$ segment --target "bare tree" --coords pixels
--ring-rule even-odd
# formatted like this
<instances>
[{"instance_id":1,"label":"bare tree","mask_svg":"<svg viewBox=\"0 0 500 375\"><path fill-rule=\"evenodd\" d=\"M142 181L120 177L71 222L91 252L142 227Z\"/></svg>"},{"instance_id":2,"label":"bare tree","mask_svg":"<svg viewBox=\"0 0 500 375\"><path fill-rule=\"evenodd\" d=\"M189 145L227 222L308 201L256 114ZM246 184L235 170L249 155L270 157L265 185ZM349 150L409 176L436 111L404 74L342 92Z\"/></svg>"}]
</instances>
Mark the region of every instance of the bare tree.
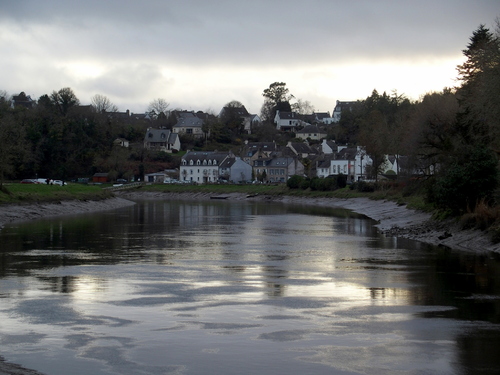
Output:
<instances>
[{"instance_id":1,"label":"bare tree","mask_svg":"<svg viewBox=\"0 0 500 375\"><path fill-rule=\"evenodd\" d=\"M292 109L293 110L297 113L302 115L306 115L313 114L315 110L314 106L308 101L307 100L305 101L301 99L297 99L297 102L291 105Z\"/></svg>"},{"instance_id":2,"label":"bare tree","mask_svg":"<svg viewBox=\"0 0 500 375\"><path fill-rule=\"evenodd\" d=\"M109 98L105 96L100 94L95 94L91 99L91 104L95 111L95 112L99 113L108 112L116 112L118 111L118 107L114 104L111 102Z\"/></svg>"},{"instance_id":3,"label":"bare tree","mask_svg":"<svg viewBox=\"0 0 500 375\"><path fill-rule=\"evenodd\" d=\"M170 105L165 99L161 98L157 98L157 99L152 100L149 104L147 111L155 120L158 116L162 116L162 113L165 117L169 117L167 112Z\"/></svg>"}]
</instances>

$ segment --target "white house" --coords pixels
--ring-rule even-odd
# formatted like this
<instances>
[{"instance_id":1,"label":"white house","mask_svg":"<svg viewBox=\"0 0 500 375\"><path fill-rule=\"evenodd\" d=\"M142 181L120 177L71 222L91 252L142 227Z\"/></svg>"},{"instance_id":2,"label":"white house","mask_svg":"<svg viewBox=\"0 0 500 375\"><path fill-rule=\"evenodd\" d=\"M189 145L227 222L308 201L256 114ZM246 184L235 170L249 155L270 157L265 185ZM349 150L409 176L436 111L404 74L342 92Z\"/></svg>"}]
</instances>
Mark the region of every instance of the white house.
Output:
<instances>
[{"instance_id":1,"label":"white house","mask_svg":"<svg viewBox=\"0 0 500 375\"><path fill-rule=\"evenodd\" d=\"M180 180L185 182L202 183L217 182L219 178L219 167L230 154L227 152L219 152L215 151L211 152L205 151L189 151L181 158L180 171Z\"/></svg>"},{"instance_id":2,"label":"white house","mask_svg":"<svg viewBox=\"0 0 500 375\"><path fill-rule=\"evenodd\" d=\"M317 162L316 168L318 177L325 177L333 175L346 175L349 181L355 181L366 178L367 174L367 167L372 165L372 161L361 146L354 148L339 146L339 151L325 155L324 159Z\"/></svg>"},{"instance_id":3,"label":"white house","mask_svg":"<svg viewBox=\"0 0 500 375\"><path fill-rule=\"evenodd\" d=\"M286 131L290 131L294 130L297 126L301 124L302 122L297 113L280 111L278 110L276 113L274 121L278 130Z\"/></svg>"}]
</instances>

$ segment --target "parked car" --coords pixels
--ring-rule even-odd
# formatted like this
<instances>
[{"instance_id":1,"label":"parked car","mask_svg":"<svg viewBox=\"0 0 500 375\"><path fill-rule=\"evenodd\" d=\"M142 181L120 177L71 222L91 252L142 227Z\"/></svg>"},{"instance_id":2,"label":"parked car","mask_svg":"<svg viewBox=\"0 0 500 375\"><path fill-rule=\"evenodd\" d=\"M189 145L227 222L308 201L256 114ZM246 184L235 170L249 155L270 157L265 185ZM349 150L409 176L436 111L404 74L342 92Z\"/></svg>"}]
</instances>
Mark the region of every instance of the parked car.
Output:
<instances>
[{"instance_id":1,"label":"parked car","mask_svg":"<svg viewBox=\"0 0 500 375\"><path fill-rule=\"evenodd\" d=\"M51 184L61 186L66 186L67 184L67 183L61 180L53 180L52 179Z\"/></svg>"},{"instance_id":2,"label":"parked car","mask_svg":"<svg viewBox=\"0 0 500 375\"><path fill-rule=\"evenodd\" d=\"M32 179L24 179L19 183L24 184L33 184L37 183L36 180Z\"/></svg>"},{"instance_id":3,"label":"parked car","mask_svg":"<svg viewBox=\"0 0 500 375\"><path fill-rule=\"evenodd\" d=\"M123 184L127 183L127 180L125 179L117 179L116 182L118 184Z\"/></svg>"}]
</instances>

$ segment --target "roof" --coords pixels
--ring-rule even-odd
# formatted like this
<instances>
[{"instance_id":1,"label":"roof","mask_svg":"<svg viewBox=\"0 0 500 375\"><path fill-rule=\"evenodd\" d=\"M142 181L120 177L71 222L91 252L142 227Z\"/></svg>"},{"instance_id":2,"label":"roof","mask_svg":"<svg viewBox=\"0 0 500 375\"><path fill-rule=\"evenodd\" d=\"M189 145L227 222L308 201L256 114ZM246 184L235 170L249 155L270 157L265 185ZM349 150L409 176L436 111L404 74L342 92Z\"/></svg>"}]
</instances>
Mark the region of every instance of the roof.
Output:
<instances>
[{"instance_id":1,"label":"roof","mask_svg":"<svg viewBox=\"0 0 500 375\"><path fill-rule=\"evenodd\" d=\"M203 124L203 119L202 119L194 113L192 112L180 112L178 115L178 120L174 127L201 127Z\"/></svg>"},{"instance_id":2,"label":"roof","mask_svg":"<svg viewBox=\"0 0 500 375\"><path fill-rule=\"evenodd\" d=\"M317 152L306 143L301 142L297 142L295 143L291 143L291 147L298 153L303 154L310 154L315 153Z\"/></svg>"},{"instance_id":3,"label":"roof","mask_svg":"<svg viewBox=\"0 0 500 375\"><path fill-rule=\"evenodd\" d=\"M343 149L336 154L337 157L335 158L338 160L353 160L356 158L357 150L356 148L349 147Z\"/></svg>"},{"instance_id":4,"label":"roof","mask_svg":"<svg viewBox=\"0 0 500 375\"><path fill-rule=\"evenodd\" d=\"M178 134L174 133L167 129L158 129L148 128L146 132L144 140L146 141L144 142L157 143L164 142L172 144L174 144L178 136Z\"/></svg>"},{"instance_id":5,"label":"roof","mask_svg":"<svg viewBox=\"0 0 500 375\"><path fill-rule=\"evenodd\" d=\"M212 160L210 161L216 160L218 166L229 156L229 152L206 151L190 151L185 154L181 159L188 162L192 160L195 162L199 160L201 162L204 160Z\"/></svg>"},{"instance_id":6,"label":"roof","mask_svg":"<svg viewBox=\"0 0 500 375\"><path fill-rule=\"evenodd\" d=\"M328 112L315 112L314 114L318 120L321 120L325 118L330 118L330 113Z\"/></svg>"},{"instance_id":7,"label":"roof","mask_svg":"<svg viewBox=\"0 0 500 375\"><path fill-rule=\"evenodd\" d=\"M291 112L277 111L277 115L278 115L280 119L284 120L289 119L299 119L299 115L296 113L295 112Z\"/></svg>"}]
</instances>

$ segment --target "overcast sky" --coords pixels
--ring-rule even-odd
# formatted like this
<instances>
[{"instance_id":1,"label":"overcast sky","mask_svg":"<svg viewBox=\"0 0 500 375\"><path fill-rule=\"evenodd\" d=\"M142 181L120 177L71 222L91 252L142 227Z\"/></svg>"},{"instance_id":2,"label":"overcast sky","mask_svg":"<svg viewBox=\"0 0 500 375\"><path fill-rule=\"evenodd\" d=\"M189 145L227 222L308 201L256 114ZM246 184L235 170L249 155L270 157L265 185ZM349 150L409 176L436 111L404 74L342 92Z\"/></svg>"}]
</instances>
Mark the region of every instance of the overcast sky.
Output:
<instances>
[{"instance_id":1,"label":"overcast sky","mask_svg":"<svg viewBox=\"0 0 500 375\"><path fill-rule=\"evenodd\" d=\"M473 31L482 23L493 31L500 9L499 0L311 0L307 1L291 0L84 0L0 0L0 89L14 95L22 91L34 98L70 86L83 104L89 104L93 94L106 95L121 111L144 112L152 99L165 98L171 109L208 110L218 113L223 105L232 100L241 101L251 113L259 113L263 102L262 91L275 81L284 82L295 97L311 103L317 111L332 111L336 100L363 100L375 89L389 93L394 90L415 100L426 93L455 85L456 66L463 61L462 50L466 48Z\"/></svg>"}]
</instances>

